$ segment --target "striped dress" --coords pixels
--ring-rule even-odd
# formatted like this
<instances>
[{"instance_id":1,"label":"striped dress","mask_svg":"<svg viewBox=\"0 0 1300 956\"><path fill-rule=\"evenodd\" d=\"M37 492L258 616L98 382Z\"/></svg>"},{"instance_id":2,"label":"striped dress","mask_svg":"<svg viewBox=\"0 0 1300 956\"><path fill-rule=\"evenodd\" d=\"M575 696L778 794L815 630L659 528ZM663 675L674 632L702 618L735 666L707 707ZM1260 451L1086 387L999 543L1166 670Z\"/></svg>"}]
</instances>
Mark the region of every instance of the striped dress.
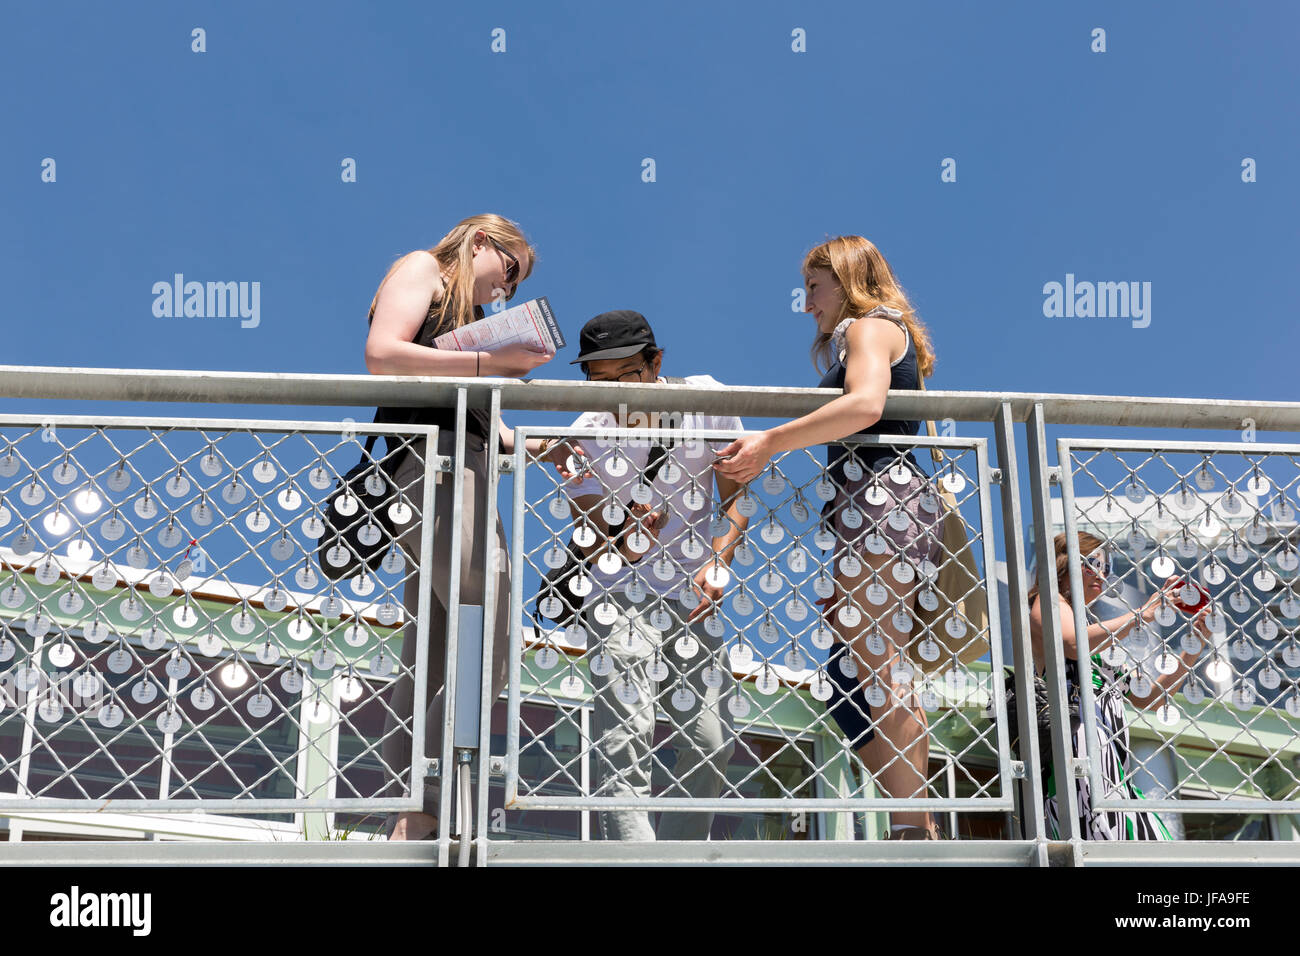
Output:
<instances>
[{"instance_id":1,"label":"striped dress","mask_svg":"<svg viewBox=\"0 0 1300 956\"><path fill-rule=\"evenodd\" d=\"M1097 737L1093 745L1102 756L1101 776L1106 788L1106 798L1140 799L1144 796L1131 779L1126 768L1130 754L1128 726L1124 716L1123 696L1127 693L1127 681L1116 677L1114 672L1094 656L1092 669ZM1153 811L1096 810L1092 809L1090 777L1076 778L1078 800L1080 836L1087 840L1169 840L1173 839L1159 815ZM1045 809L1048 832L1053 839L1061 837L1056 794L1056 773L1054 769L1047 783ZM1087 727L1076 712L1071 719L1071 749L1073 758L1085 757L1087 750ZM1072 690L1078 681L1077 661L1066 659L1067 686Z\"/></svg>"}]
</instances>

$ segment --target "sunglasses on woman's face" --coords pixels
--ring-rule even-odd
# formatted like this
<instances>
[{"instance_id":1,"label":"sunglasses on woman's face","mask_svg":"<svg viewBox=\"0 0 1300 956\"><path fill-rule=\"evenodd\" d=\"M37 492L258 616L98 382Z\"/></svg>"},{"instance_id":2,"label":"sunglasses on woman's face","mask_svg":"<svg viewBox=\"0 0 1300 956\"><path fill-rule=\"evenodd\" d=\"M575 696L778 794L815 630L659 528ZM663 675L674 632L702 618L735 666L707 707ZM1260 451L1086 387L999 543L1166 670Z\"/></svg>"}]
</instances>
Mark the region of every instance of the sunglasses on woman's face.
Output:
<instances>
[{"instance_id":1,"label":"sunglasses on woman's face","mask_svg":"<svg viewBox=\"0 0 1300 956\"><path fill-rule=\"evenodd\" d=\"M1108 579L1110 572L1110 568L1108 559L1104 554L1094 553L1084 557L1083 562L1084 566L1092 571L1103 580Z\"/></svg>"},{"instance_id":2,"label":"sunglasses on woman's face","mask_svg":"<svg viewBox=\"0 0 1300 956\"><path fill-rule=\"evenodd\" d=\"M511 286L507 301L514 296L520 271L520 264L518 258L494 238L489 235L488 239L493 245L508 261L505 279Z\"/></svg>"}]
</instances>

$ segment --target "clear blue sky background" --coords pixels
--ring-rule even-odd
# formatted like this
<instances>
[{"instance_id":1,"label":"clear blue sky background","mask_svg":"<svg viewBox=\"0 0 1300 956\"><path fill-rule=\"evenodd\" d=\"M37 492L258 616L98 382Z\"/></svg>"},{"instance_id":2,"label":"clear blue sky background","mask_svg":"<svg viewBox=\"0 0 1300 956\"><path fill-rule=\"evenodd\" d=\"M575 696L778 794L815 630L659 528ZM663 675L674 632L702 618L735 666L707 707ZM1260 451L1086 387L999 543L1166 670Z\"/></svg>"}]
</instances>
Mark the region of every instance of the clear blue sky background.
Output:
<instances>
[{"instance_id":1,"label":"clear blue sky background","mask_svg":"<svg viewBox=\"0 0 1300 956\"><path fill-rule=\"evenodd\" d=\"M789 308L802 253L829 234L864 233L885 251L933 332L939 357L934 387L1292 399L1296 263L1300 257L1296 41L1300 18L1294 3L1139 5L1119 3L707 3L690 5L339 3L299 4L226 3L10 4L2 15L4 131L0 274L6 294L4 364L364 373L365 307L395 256L433 243L462 216L494 210L519 221L541 252L526 294L549 296L569 335L605 308L634 307L651 318L676 373L710 372L726 383L811 385L810 318ZM261 327L243 330L235 320L154 318L150 286L178 271L193 279L261 282ZM1042 285L1070 272L1082 279L1152 282L1152 325L1136 330L1123 320L1044 318ZM571 349L538 377L576 378ZM190 52L190 29L207 29L207 53ZM1091 29L1106 28L1108 52L1090 53ZM57 160L58 183L40 182L42 158ZM358 182L340 182L342 158L357 159ZM1240 161L1256 158L1259 182L1242 183ZM939 181L943 158L957 159L957 183ZM492 28L507 30L507 53L490 52ZM642 158L656 159L657 183L641 182ZM807 30L807 53L791 52L793 28Z\"/></svg>"},{"instance_id":2,"label":"clear blue sky background","mask_svg":"<svg viewBox=\"0 0 1300 956\"><path fill-rule=\"evenodd\" d=\"M671 375L708 372L727 384L816 384L807 355L813 320L790 309L803 253L829 235L861 232L884 250L932 331L939 359L932 387L1292 400L1296 354L1294 279L1299 256L1296 5L1071 3L854 3L536 4L61 3L9 5L0 16L0 68L5 137L0 159L0 280L6 293L3 364L362 373L367 303L394 257L434 243L461 217L492 210L520 221L541 255L525 294L548 296L572 341L584 320L608 308L638 308L655 324ZM235 319L154 318L152 284L180 271L189 279L261 282L261 326L244 330ZM1070 273L1083 280L1151 282L1152 324L1139 330L1123 319L1045 319L1042 286ZM87 411L84 405L3 399L0 411ZM577 378L572 346L537 377ZM103 412L177 414L175 407L122 404ZM366 409L305 410L309 418L365 417ZM342 158L356 159L358 182L340 181ZM207 53L191 53L192 28L206 29ZM292 414L271 406L237 410L253 418ZM1241 182L1242 158L1258 162L1258 182ZM941 161L957 160L957 183L940 182ZM43 158L57 160L57 183L41 182ZM793 28L806 30L807 53L791 52ZM1106 29L1106 53L1091 52L1093 28ZM506 30L506 53L491 52L492 29ZM641 181L643 158L656 160L657 182Z\"/></svg>"}]
</instances>

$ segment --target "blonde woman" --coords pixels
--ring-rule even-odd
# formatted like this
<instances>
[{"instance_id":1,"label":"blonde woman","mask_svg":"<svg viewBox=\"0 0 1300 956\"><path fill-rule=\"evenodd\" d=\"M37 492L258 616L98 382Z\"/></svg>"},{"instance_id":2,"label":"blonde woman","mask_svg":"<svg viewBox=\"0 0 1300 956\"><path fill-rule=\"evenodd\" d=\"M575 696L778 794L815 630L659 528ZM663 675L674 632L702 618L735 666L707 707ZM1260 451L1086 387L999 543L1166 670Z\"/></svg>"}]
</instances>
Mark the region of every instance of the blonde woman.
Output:
<instances>
[{"instance_id":1,"label":"blonde woman","mask_svg":"<svg viewBox=\"0 0 1300 956\"><path fill-rule=\"evenodd\" d=\"M396 260L381 282L370 306L370 330L365 349L366 368L373 374L448 376L524 376L554 356L516 344L492 353L443 350L432 346L435 338L484 316L483 306L498 300L509 300L534 268L535 253L516 224L493 213L463 219L431 249L413 251ZM466 424L463 505L460 515L453 512L454 481L436 473L432 562L428 571L432 590L427 677L428 705L425 714L425 753L431 757L441 752L444 698L443 683L448 601L452 572L460 576L460 604L483 605L486 569L493 566L498 574L492 671L493 696L499 695L507 682L508 604L510 569L501 521L491 536L481 526L486 507L489 418L484 410L469 409ZM411 721L415 643L411 626L402 643L403 672L394 685L382 754L388 772L398 774L410 765L411 735L406 725ZM380 421L438 425L438 455L454 455L456 433L455 410L453 406L381 409ZM385 825L391 840L421 839L436 832L437 792L426 791L424 811L392 815ZM397 486L417 496L430 456L421 439L399 461L392 475ZM418 563L420 531L418 520L406 528L399 542L413 568ZM413 573L403 591L408 622L416 619L420 593ZM460 567L449 567L452 525L461 529ZM501 425L501 442L505 452L513 452L513 432ZM539 442L529 442L529 451L537 454Z\"/></svg>"},{"instance_id":2,"label":"blonde woman","mask_svg":"<svg viewBox=\"0 0 1300 956\"><path fill-rule=\"evenodd\" d=\"M1187 675L1196 655L1182 652L1172 673L1157 675L1143 697L1130 691L1130 681L1137 673L1121 673L1105 664L1099 654L1125 636L1140 622L1153 622L1163 599L1176 604L1172 586L1151 596L1138 611L1089 625L1086 634L1091 657L1097 738L1089 744L1078 691L1078 644L1068 566L1067 536L1063 533L1054 536L1055 572L1057 580L1061 637L1068 697L1071 702L1071 757L1082 758L1093 748L1102 755L1102 775L1109 797L1142 798L1131 777L1128 725L1123 700L1142 710L1158 706ZM1075 779L1081 836L1090 840L1168 840L1173 839L1157 812L1100 811L1093 808L1089 778ZM1104 542L1089 533L1077 535L1085 607L1101 597L1111 573ZM1037 674L1045 670L1042 624L1044 610L1036 581L1029 591L1031 642ZM1055 838L1061 833L1055 767L1045 792L1045 813L1050 834ZM1193 616L1191 625L1204 641L1210 638L1205 621L1208 605Z\"/></svg>"},{"instance_id":3,"label":"blonde woman","mask_svg":"<svg viewBox=\"0 0 1300 956\"><path fill-rule=\"evenodd\" d=\"M890 571L897 564L939 563L938 503L922 493L929 480L909 451L900 457L887 446L861 446L855 451L834 442L850 435L914 436L921 423L882 418L888 389L918 389L936 360L929 336L880 250L862 236L843 236L821 244L806 255L802 269L807 292L805 309L817 320L812 352L815 367L829 366L818 386L842 389L844 394L802 418L737 440L719 454L731 457L714 465L723 476L745 483L758 476L774 455L819 444L827 444L827 469L836 489L822 516L835 535L835 592L823 602L837 639L825 668L833 684L828 709L886 797L926 797L929 756L928 725L900 651L911 637L895 623L896 612L914 612L917 586L899 583ZM928 810L892 813L891 836L896 839L938 839L938 830ZM875 680L889 694L883 707L871 708L864 691ZM886 588L883 605L868 600L868 589L877 584Z\"/></svg>"}]
</instances>

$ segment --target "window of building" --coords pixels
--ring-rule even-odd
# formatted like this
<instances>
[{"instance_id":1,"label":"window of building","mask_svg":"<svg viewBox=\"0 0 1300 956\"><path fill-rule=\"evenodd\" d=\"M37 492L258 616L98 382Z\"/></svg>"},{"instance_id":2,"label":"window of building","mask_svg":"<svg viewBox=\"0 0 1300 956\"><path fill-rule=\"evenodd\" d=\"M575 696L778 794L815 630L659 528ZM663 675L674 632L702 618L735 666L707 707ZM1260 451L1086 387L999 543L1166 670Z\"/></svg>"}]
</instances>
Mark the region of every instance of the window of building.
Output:
<instances>
[{"instance_id":1,"label":"window of building","mask_svg":"<svg viewBox=\"0 0 1300 956\"><path fill-rule=\"evenodd\" d=\"M188 676L176 683L175 696L183 724L166 751L166 736L157 724L159 700L165 700L172 682L164 669L170 655L132 647L136 659L126 673L115 674L106 667L106 656L117 648L114 642L94 644L74 639L79 653L75 667L44 682L39 694L62 705L62 718L51 722L38 715L34 720L25 785L36 797L64 799L159 799L166 768L169 799L216 799L244 797L292 799L296 794L299 695L284 692L271 669L246 663L251 680L240 690L212 684L219 693L215 707L203 711L192 702L191 694L205 679L202 669L214 670L220 662L199 658ZM14 701L11 693L0 713L0 790L18 793L27 694ZM78 694L74 678L85 660L90 660L102 684L97 695L85 699ZM246 713L247 699L256 691L258 679L275 704L269 717L258 719ZM104 727L97 718L110 693L126 714L120 725ZM131 691L147 678L156 688L154 699L139 703ZM277 814L263 818L291 822L293 814ZM19 653L13 660L30 661L30 657Z\"/></svg>"},{"instance_id":2,"label":"window of building","mask_svg":"<svg viewBox=\"0 0 1300 956\"><path fill-rule=\"evenodd\" d=\"M552 779L536 793L572 797L579 796L589 758L582 750L581 739L587 724L582 708L567 708L561 713L550 703L520 701L520 740L529 742L521 746L520 773L522 780ZM593 819L583 820L585 812L536 809L504 809L505 778L494 778L489 785L489 833L494 838L520 840L546 839L567 840L587 839L592 831ZM492 710L491 742L493 754L505 754L507 745L507 703L499 700Z\"/></svg>"},{"instance_id":3,"label":"window of building","mask_svg":"<svg viewBox=\"0 0 1300 956\"><path fill-rule=\"evenodd\" d=\"M360 799L381 797L390 785L404 793L409 774L409 765L389 767L381 757L386 724L390 713L389 692L392 682L359 678L365 687L357 701L340 701L341 715L338 732L335 790L334 799ZM335 813L334 828L339 831L366 834L378 833L383 827L389 814L386 810L372 813ZM409 740L409 729L394 729L393 736L404 735Z\"/></svg>"},{"instance_id":4,"label":"window of building","mask_svg":"<svg viewBox=\"0 0 1300 956\"><path fill-rule=\"evenodd\" d=\"M284 691L279 679L282 671L246 661L243 666L250 672L248 681L240 688L230 688L211 680L217 703L207 711L197 708L191 694L203 684L205 677L195 669L177 687L177 700L183 719L182 729L176 734L169 757L170 763L169 797L176 799L294 799L297 795L297 768L301 695ZM272 701L271 713L259 719L250 715L247 709L248 701L260 688ZM261 819L291 821L293 814L257 814ZM204 661L204 666L216 670L215 665Z\"/></svg>"},{"instance_id":5,"label":"window of building","mask_svg":"<svg viewBox=\"0 0 1300 956\"><path fill-rule=\"evenodd\" d=\"M95 667L106 693L109 687L125 713L122 722L113 728L104 727L97 718L105 699L84 700L75 694L72 678L60 681L55 692L64 706L64 717L55 723L35 718L26 785L37 797L65 799L158 799L160 791L164 736L148 716L157 703L141 704L134 699L130 690L147 673L161 695L165 695L168 679L164 671L165 657L136 647L139 660L126 674L114 674L103 665L105 655L112 652L114 646L77 643L79 650L96 662Z\"/></svg>"},{"instance_id":6,"label":"window of building","mask_svg":"<svg viewBox=\"0 0 1300 956\"><path fill-rule=\"evenodd\" d=\"M1179 794L1185 799L1203 800L1206 805L1206 812L1199 813L1195 812L1178 814L1183 827L1183 840L1243 841L1265 841L1275 839L1270 815L1237 813L1213 812L1218 801L1203 794L1184 791Z\"/></svg>"}]
</instances>

